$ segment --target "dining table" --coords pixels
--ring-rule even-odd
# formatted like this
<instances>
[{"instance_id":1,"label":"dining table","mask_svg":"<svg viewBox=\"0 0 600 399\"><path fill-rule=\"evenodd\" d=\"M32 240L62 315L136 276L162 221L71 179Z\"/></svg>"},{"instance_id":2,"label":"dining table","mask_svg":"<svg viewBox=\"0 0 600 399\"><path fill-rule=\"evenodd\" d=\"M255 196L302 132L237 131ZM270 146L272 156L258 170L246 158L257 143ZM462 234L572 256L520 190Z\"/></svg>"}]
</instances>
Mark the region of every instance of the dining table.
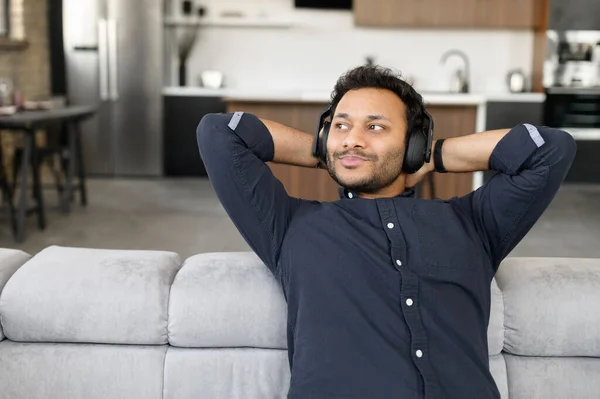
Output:
<instances>
[{"instance_id":1,"label":"dining table","mask_svg":"<svg viewBox=\"0 0 600 399\"><path fill-rule=\"evenodd\" d=\"M11 228L17 242L23 242L25 238L25 232L27 217L32 214L37 215L37 224L39 229L46 229L46 219L42 185L40 179L40 164L39 149L36 144L35 135L37 131L45 129L51 125L60 124L62 133L65 137L65 145L60 154L67 160L66 164L65 183L61 192L60 205L62 211L66 213L70 212L75 188L79 191L82 206L87 205L87 194L81 134L81 122L91 117L96 113L97 107L90 105L68 105L60 108L28 111L21 111L12 115L0 116L0 130L24 135L23 145L19 171L18 181L20 188L19 197L15 205L14 190L9 183L5 165L3 152L0 144L0 185L3 192L3 200L8 203ZM30 173L33 197L35 204L30 207L28 189ZM74 183L76 175L78 182Z\"/></svg>"}]
</instances>

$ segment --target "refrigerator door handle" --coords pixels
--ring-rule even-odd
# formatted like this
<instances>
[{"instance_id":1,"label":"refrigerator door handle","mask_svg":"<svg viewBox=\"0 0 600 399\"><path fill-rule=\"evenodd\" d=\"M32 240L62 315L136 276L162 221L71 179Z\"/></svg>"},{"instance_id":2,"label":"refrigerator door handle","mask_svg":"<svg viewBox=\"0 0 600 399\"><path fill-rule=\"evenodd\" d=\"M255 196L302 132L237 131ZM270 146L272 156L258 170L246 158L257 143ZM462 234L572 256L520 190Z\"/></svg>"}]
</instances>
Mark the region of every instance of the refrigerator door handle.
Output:
<instances>
[{"instance_id":1,"label":"refrigerator door handle","mask_svg":"<svg viewBox=\"0 0 600 399\"><path fill-rule=\"evenodd\" d=\"M104 19L98 19L98 48L99 70L99 84L100 98L103 102L109 100L109 91L108 60L107 21Z\"/></svg>"},{"instance_id":2,"label":"refrigerator door handle","mask_svg":"<svg viewBox=\"0 0 600 399\"><path fill-rule=\"evenodd\" d=\"M108 19L108 33L107 31L109 55L108 57L109 65L109 73L110 77L109 81L110 87L110 99L114 101L119 98L118 89L118 64L117 41L117 21L114 19Z\"/></svg>"}]
</instances>

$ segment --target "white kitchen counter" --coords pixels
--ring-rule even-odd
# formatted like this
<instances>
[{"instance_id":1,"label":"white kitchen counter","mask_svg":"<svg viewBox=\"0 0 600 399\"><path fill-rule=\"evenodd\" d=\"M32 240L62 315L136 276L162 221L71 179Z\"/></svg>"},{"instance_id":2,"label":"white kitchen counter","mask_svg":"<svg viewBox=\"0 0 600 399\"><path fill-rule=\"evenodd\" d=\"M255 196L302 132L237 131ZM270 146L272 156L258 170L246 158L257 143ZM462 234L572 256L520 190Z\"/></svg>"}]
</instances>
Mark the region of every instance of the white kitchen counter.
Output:
<instances>
[{"instance_id":1,"label":"white kitchen counter","mask_svg":"<svg viewBox=\"0 0 600 399\"><path fill-rule=\"evenodd\" d=\"M257 90L234 89L230 88L210 89L199 87L165 87L162 95L179 96L199 96L222 97L228 100L243 101L263 101L286 102L320 102L327 103L330 99L330 92L324 91L265 90L261 91ZM459 94L423 91L422 93L425 103L433 105L481 105L491 101L506 102L543 102L545 98L545 93L477 93Z\"/></svg>"}]
</instances>

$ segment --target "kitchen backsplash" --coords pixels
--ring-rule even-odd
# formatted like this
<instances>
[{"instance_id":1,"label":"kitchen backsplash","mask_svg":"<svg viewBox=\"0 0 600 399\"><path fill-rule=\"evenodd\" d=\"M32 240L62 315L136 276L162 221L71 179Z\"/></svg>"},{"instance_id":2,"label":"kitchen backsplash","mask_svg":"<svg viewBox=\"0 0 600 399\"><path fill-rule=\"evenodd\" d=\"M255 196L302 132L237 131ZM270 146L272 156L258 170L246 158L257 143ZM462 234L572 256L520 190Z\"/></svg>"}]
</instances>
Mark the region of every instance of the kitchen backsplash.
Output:
<instances>
[{"instance_id":1,"label":"kitchen backsplash","mask_svg":"<svg viewBox=\"0 0 600 399\"><path fill-rule=\"evenodd\" d=\"M367 56L373 57L376 63L394 68L407 77L414 79L416 87L421 90L437 91L447 89L453 70L462 67L462 59L452 56L445 65L440 65L440 59L445 50L460 49L468 55L470 63L471 92L507 92L507 72L519 67L530 77L533 52L533 32L521 30L418 30L356 28L350 11L291 10L285 18L291 17L291 26L286 28L206 26L200 29L199 36L188 65L189 85L198 85L198 75L204 70L219 70L225 74L225 86L248 90L293 90L316 91L330 90L338 76L353 66L364 63ZM172 83L176 82L177 67L173 64Z\"/></svg>"}]
</instances>

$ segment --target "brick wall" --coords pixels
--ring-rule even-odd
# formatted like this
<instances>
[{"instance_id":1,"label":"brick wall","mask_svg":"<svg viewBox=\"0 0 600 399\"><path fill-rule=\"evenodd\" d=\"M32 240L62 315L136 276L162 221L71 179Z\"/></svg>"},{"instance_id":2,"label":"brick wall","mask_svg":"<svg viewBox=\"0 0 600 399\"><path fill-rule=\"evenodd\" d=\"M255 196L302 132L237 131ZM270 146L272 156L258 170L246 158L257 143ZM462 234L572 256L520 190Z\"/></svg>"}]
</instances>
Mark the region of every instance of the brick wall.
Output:
<instances>
[{"instance_id":1,"label":"brick wall","mask_svg":"<svg viewBox=\"0 0 600 399\"><path fill-rule=\"evenodd\" d=\"M34 99L48 96L50 92L50 75L47 10L47 0L11 0L11 37L15 39L25 39L30 44L24 50L0 51L0 77L7 77L13 80L15 87L21 91L26 99Z\"/></svg>"},{"instance_id":2,"label":"brick wall","mask_svg":"<svg viewBox=\"0 0 600 399\"><path fill-rule=\"evenodd\" d=\"M48 33L47 0L10 0L10 38L18 40L26 40L29 44L24 50L0 50L0 77L10 78L13 82L16 89L21 91L25 99L33 99L48 97L50 93L50 67ZM12 160L15 147L19 147L20 135L2 131L0 135L6 169L9 177L12 173ZM49 181L49 171L42 168L42 181ZM36 138L39 145L45 142L43 132L39 132Z\"/></svg>"}]
</instances>

